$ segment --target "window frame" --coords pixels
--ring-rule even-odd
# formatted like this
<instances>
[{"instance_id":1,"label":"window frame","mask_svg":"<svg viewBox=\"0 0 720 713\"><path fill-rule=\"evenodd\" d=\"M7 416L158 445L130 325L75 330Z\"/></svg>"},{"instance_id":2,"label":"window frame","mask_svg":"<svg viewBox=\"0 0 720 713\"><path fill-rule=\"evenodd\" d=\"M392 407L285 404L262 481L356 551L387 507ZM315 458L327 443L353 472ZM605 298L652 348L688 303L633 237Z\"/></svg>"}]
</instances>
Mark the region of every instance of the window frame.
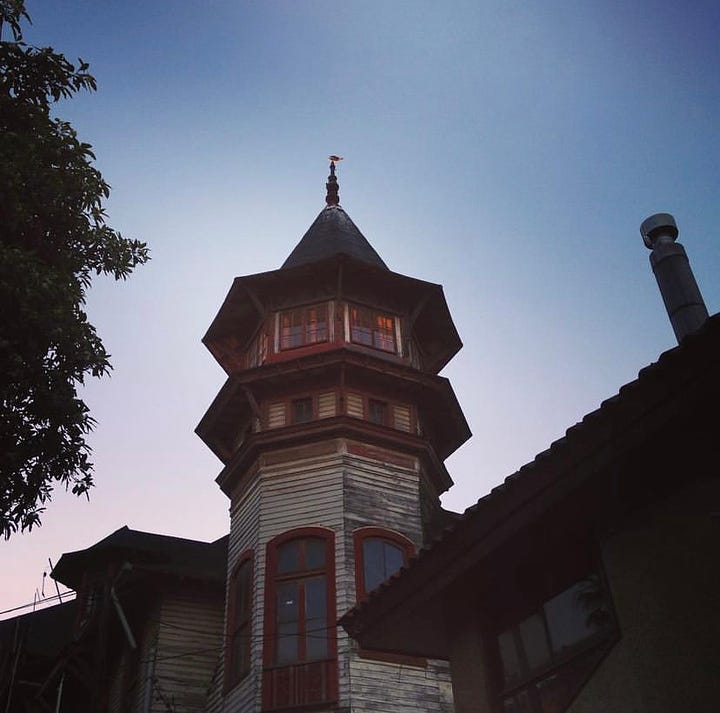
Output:
<instances>
[{"instance_id":1,"label":"window frame","mask_svg":"<svg viewBox=\"0 0 720 713\"><path fill-rule=\"evenodd\" d=\"M277 330L276 353L281 353L314 346L320 344L324 344L331 341L331 316L330 302L322 302L298 306L280 310L276 314L276 328ZM290 315L292 320L292 313L300 313L301 343L285 345L283 331L283 317ZM313 322L307 319L308 312L313 309L318 311L325 310L325 331L324 338L311 340L307 339L308 333L308 328ZM321 324L318 320L317 324Z\"/></svg>"},{"instance_id":2,"label":"window frame","mask_svg":"<svg viewBox=\"0 0 720 713\"><path fill-rule=\"evenodd\" d=\"M265 598L263 660L262 710L274 710L282 707L289 708L304 706L306 702L277 706L273 700L275 691L270 689L270 680L278 671L311 668L322 669L327 676L327 697L321 701L313 701L312 705L322 705L336 701L338 693L336 603L335 533L332 529L321 527L301 527L287 531L270 540L266 546ZM325 658L315 659L299 658L295 662L277 663L277 591L280 583L311 578L322 574L326 577L326 605L327 649ZM325 562L323 568L305 569L283 574L278 573L278 554L281 546L296 540L303 540L311 538L321 538L325 544ZM298 636L308 638L303 623L299 628ZM305 647L300 643L301 652Z\"/></svg>"},{"instance_id":3,"label":"window frame","mask_svg":"<svg viewBox=\"0 0 720 713\"><path fill-rule=\"evenodd\" d=\"M239 557L228 580L228 610L226 626L225 666L224 687L226 692L233 688L246 678L252 669L252 635L254 592L254 559L252 550L246 550ZM240 574L243 567L248 567L246 602L246 615L238 622L237 613L235 609L237 598L237 587ZM232 676L235 650L233 644L234 638L239 635L247 636L244 647L246 655L246 667L239 671L237 677ZM247 630L244 634L240 634L243 629Z\"/></svg>"},{"instance_id":4,"label":"window frame","mask_svg":"<svg viewBox=\"0 0 720 713\"><path fill-rule=\"evenodd\" d=\"M317 418L316 396L314 393L306 395L294 397L289 400L289 425L296 425L309 423L318 419ZM298 420L295 408L300 402L309 403L310 408L309 413L309 418Z\"/></svg>"},{"instance_id":5,"label":"window frame","mask_svg":"<svg viewBox=\"0 0 720 713\"><path fill-rule=\"evenodd\" d=\"M407 567L411 558L415 555L416 549L414 543L408 538L397 531L375 526L368 526L356 529L353 534L355 561L355 573L356 599L358 603L365 601L371 592L366 591L365 580L365 561L363 547L364 541L368 539L378 539L383 540L397 547L403 552L404 560L402 567Z\"/></svg>"},{"instance_id":6,"label":"window frame","mask_svg":"<svg viewBox=\"0 0 720 713\"><path fill-rule=\"evenodd\" d=\"M536 689L538 685L574 665L591 659L605 648L610 646L617 638L617 621L610 592L602 570L596 567L578 578L574 578L559 589L553 588L552 593L546 592L538 599L533 607L523 609L521 613L500 620L492 638L493 656L497 679L497 692L498 710L503 711L505 701L525 693L533 710L541 711ZM567 651L558 653L553 651L546 605L572 588L594 576L604 597L607 619L606 625L571 645ZM519 646L525 647L520 632L521 625L537 614L540 618L544 634L544 642L547 647L549 655L548 660L533 667L529 665L526 650L520 651ZM517 680L508 683L505 677L503 657L501 653L500 637L508 632L511 636L522 669ZM588 665L591 670L597 663Z\"/></svg>"},{"instance_id":7,"label":"window frame","mask_svg":"<svg viewBox=\"0 0 720 713\"><path fill-rule=\"evenodd\" d=\"M400 315L375 307L354 303L347 303L347 342L362 347L387 354L402 356L400 325ZM355 337L353 333L358 324L358 320L353 317L353 310L358 310L360 314L369 315L371 344ZM381 346L383 339L377 335L382 331L377 326L377 318L384 318L392 321L392 328L390 332L392 336L392 349Z\"/></svg>"}]
</instances>

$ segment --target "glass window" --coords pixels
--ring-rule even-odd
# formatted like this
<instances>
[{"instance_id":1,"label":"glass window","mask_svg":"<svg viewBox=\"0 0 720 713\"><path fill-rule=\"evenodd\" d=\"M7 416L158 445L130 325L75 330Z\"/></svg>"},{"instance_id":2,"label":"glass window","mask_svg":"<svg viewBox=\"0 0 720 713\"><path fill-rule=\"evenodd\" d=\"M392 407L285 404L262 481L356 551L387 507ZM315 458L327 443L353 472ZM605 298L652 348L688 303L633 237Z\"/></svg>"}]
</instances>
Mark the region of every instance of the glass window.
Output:
<instances>
[{"instance_id":1,"label":"glass window","mask_svg":"<svg viewBox=\"0 0 720 713\"><path fill-rule=\"evenodd\" d=\"M300 399L296 399L292 401L292 419L293 423L304 423L313 420L313 401L312 397L305 397Z\"/></svg>"},{"instance_id":2,"label":"glass window","mask_svg":"<svg viewBox=\"0 0 720 713\"><path fill-rule=\"evenodd\" d=\"M607 608L598 584L592 578L577 583L546 602L544 606L544 611L548 626L553 653L561 654L575 646L599 631L607 614Z\"/></svg>"},{"instance_id":3,"label":"glass window","mask_svg":"<svg viewBox=\"0 0 720 713\"><path fill-rule=\"evenodd\" d=\"M610 619L609 607L598 576L594 574L573 584L558 594L543 602L538 610L498 635L497 641L505 689L516 687L534 677L542 676L502 699L504 711L527 711L531 713L541 713L565 710L578 682L584 680L585 671L592 663L592 656L597 644L603 641L602 632L608 630Z\"/></svg>"},{"instance_id":4,"label":"glass window","mask_svg":"<svg viewBox=\"0 0 720 713\"><path fill-rule=\"evenodd\" d=\"M237 566L231 578L229 587L228 636L227 665L228 677L226 682L228 686L235 685L250 671L251 637L252 593L252 561L249 556Z\"/></svg>"},{"instance_id":5,"label":"glass window","mask_svg":"<svg viewBox=\"0 0 720 713\"><path fill-rule=\"evenodd\" d=\"M358 594L360 598L371 592L405 566L414 549L410 541L398 534L378 528L371 527L358 530L355 534L356 566L356 585Z\"/></svg>"},{"instance_id":6,"label":"glass window","mask_svg":"<svg viewBox=\"0 0 720 713\"><path fill-rule=\"evenodd\" d=\"M397 349L395 333L395 317L369 308L357 306L350 306L350 329L352 342L388 352L396 353Z\"/></svg>"},{"instance_id":7,"label":"glass window","mask_svg":"<svg viewBox=\"0 0 720 713\"><path fill-rule=\"evenodd\" d=\"M328 341L328 305L324 304L298 308L281 312L279 316L280 322L280 349L285 350Z\"/></svg>"},{"instance_id":8,"label":"glass window","mask_svg":"<svg viewBox=\"0 0 720 713\"><path fill-rule=\"evenodd\" d=\"M338 683L335 603L334 532L320 528L302 528L280 536L268 544L267 594L268 610L265 616L265 634L262 681L262 709L268 711L324 704L337 700Z\"/></svg>"},{"instance_id":9,"label":"glass window","mask_svg":"<svg viewBox=\"0 0 720 713\"><path fill-rule=\"evenodd\" d=\"M386 402L381 401L374 399L368 399L368 420L374 423L382 425L387 425L388 419L388 406Z\"/></svg>"},{"instance_id":10,"label":"glass window","mask_svg":"<svg viewBox=\"0 0 720 713\"><path fill-rule=\"evenodd\" d=\"M328 557L331 553L327 540L321 537L303 537L279 544L275 551L275 573L270 575L274 578L275 594L275 664L287 664L326 657L328 653L329 626L328 621Z\"/></svg>"}]
</instances>

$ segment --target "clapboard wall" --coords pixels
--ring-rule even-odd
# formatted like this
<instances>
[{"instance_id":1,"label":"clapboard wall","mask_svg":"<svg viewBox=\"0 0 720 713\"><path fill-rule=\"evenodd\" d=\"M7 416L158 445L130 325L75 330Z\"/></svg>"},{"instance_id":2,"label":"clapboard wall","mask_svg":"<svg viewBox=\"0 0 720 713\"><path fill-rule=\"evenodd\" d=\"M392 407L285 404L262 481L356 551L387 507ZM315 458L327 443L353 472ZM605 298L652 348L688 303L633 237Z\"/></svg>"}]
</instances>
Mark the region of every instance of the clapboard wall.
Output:
<instances>
[{"instance_id":1,"label":"clapboard wall","mask_svg":"<svg viewBox=\"0 0 720 713\"><path fill-rule=\"evenodd\" d=\"M267 542L294 528L315 526L331 529L335 536L336 618L356 604L354 533L360 527L372 526L383 527L404 535L419 548L423 543L421 490L426 487L419 460L404 454L368 447L351 439L335 438L305 446L266 453L240 481L231 499L231 527L228 558L228 576L240 559L252 550L254 580L250 674L229 691L222 691L222 676L218 676L210 695L209 712L252 713L261 709L264 606ZM444 663L431 661L414 666L364 658L340 628L337 632L338 648L338 709L358 712L382 710L387 713L452 711L448 666Z\"/></svg>"}]
</instances>

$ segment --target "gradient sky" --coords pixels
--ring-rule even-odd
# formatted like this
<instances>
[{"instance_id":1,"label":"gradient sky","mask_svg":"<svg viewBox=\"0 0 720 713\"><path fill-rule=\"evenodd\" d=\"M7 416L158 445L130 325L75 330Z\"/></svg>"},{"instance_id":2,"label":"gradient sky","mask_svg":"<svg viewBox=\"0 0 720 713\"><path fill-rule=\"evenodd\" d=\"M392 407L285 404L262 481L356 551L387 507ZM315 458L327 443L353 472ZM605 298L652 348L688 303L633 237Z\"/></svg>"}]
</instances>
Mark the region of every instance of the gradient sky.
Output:
<instances>
[{"instance_id":1,"label":"gradient sky","mask_svg":"<svg viewBox=\"0 0 720 713\"><path fill-rule=\"evenodd\" d=\"M89 61L100 88L56 108L96 150L98 166L114 189L107 207L113 227L150 243L153 259L123 284L99 278L89 295L88 312L113 357L113 377L90 383L83 393L99 425L91 436L97 483L89 502L58 491L43 518L43 527L0 543L0 611L32 601L50 557L87 547L121 526L204 540L216 539L228 531L227 501L214 482L221 464L192 432L223 382L223 372L200 342L235 276L277 269L323 207L328 154L345 156L339 170L341 204L392 270L442 284L465 348L442 373L450 378L475 436L447 462L456 484L443 500L446 507L461 511L548 445L675 343L637 227L651 212L672 211L710 313L720 309L719 179L720 71L720 5L715 1L686 3L615 0L426 2L293 2L27 0L33 22L25 39Z\"/></svg>"}]
</instances>

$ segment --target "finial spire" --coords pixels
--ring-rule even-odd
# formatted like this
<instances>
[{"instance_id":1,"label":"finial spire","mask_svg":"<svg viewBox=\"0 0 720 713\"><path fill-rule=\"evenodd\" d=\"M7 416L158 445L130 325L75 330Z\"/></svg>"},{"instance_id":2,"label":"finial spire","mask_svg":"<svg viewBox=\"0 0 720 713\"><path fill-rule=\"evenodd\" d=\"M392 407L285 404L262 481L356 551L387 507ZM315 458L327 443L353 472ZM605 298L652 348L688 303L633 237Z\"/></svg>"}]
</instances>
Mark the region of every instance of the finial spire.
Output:
<instances>
[{"instance_id":1,"label":"finial spire","mask_svg":"<svg viewBox=\"0 0 720 713\"><path fill-rule=\"evenodd\" d=\"M332 154L330 157L329 155L330 165L330 173L326 187L327 191L326 198L326 204L329 206L335 206L339 205L339 187L335 172L335 164L343 159L340 157Z\"/></svg>"}]
</instances>

